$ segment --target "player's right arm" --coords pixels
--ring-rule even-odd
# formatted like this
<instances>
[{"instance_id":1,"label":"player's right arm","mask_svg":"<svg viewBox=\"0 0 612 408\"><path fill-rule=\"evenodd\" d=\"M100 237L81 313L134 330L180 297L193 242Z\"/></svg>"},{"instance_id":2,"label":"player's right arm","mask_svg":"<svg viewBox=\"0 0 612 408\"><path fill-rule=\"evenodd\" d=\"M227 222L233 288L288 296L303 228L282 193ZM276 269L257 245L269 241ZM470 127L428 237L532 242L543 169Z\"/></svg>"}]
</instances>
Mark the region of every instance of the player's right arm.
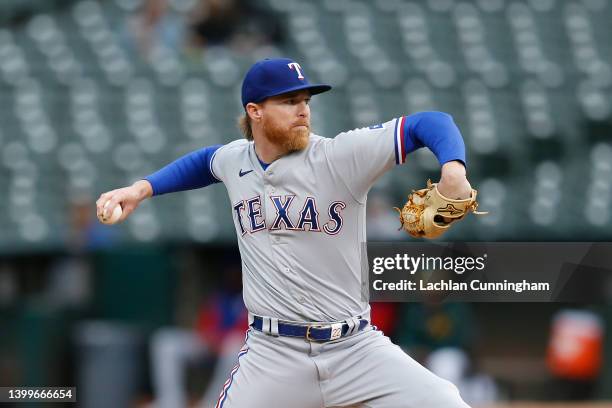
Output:
<instances>
[{"instance_id":1,"label":"player's right arm","mask_svg":"<svg viewBox=\"0 0 612 408\"><path fill-rule=\"evenodd\" d=\"M134 211L143 200L152 196L153 192L151 184L146 180L140 180L129 186L102 193L96 203L97 211L97 217L100 219L105 218L109 218L117 204L121 204L122 210L122 215L119 221L123 221Z\"/></svg>"},{"instance_id":2,"label":"player's right arm","mask_svg":"<svg viewBox=\"0 0 612 408\"><path fill-rule=\"evenodd\" d=\"M220 182L212 169L212 160L216 152L222 145L215 145L192 152L178 159L152 174L130 186L110 191L102 194L96 203L98 217L109 217L117 205L121 205L123 213L119 221L125 220L138 206L141 202L150 197L173 192L188 190L204 187L208 185Z\"/></svg>"}]
</instances>

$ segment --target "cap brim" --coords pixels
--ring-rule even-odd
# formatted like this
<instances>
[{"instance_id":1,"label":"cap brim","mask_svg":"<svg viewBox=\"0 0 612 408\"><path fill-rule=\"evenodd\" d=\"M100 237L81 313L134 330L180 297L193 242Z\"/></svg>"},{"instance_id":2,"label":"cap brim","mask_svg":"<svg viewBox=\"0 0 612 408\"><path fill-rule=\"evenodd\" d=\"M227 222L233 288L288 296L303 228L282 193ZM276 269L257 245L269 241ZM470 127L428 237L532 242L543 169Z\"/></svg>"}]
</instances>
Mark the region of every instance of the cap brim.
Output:
<instances>
[{"instance_id":1,"label":"cap brim","mask_svg":"<svg viewBox=\"0 0 612 408\"><path fill-rule=\"evenodd\" d=\"M310 84L308 85L302 85L281 90L281 91L267 95L263 98L258 101L260 102L269 97L276 96L297 91L304 90L309 90L312 96L318 94L331 90L333 88L329 85L325 84Z\"/></svg>"}]
</instances>

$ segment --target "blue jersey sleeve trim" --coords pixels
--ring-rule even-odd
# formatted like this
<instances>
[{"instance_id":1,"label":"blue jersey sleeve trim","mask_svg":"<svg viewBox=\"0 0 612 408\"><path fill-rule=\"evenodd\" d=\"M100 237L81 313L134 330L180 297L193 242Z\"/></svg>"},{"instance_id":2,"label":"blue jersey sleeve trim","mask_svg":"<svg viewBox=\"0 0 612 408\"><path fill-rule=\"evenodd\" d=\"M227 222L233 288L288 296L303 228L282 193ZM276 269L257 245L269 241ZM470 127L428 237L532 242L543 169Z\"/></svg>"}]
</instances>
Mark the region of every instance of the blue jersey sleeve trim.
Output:
<instances>
[{"instance_id":1,"label":"blue jersey sleeve trim","mask_svg":"<svg viewBox=\"0 0 612 408\"><path fill-rule=\"evenodd\" d=\"M410 153L422 147L427 147L433 152L441 165L447 162L455 160L461 161L465 165L467 164L466 160L465 147L462 135L453 120L452 116L445 113L432 111L433 112L421 112L405 117L403 128L404 132L404 138L405 152Z\"/></svg>"},{"instance_id":2,"label":"blue jersey sleeve trim","mask_svg":"<svg viewBox=\"0 0 612 408\"><path fill-rule=\"evenodd\" d=\"M219 179L212 170L212 161L217 151L223 145L215 145L192 152L180 158L145 178L151 184L154 196L174 192L194 189L204 187L221 181Z\"/></svg>"}]
</instances>

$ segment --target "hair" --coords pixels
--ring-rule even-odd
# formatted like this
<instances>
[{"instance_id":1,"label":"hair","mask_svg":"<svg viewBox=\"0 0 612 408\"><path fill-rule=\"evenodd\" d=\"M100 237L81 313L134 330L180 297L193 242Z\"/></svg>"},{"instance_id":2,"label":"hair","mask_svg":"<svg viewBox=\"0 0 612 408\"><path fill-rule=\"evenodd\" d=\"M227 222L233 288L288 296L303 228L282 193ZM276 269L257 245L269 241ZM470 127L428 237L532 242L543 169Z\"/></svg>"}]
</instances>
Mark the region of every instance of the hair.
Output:
<instances>
[{"instance_id":1,"label":"hair","mask_svg":"<svg viewBox=\"0 0 612 408\"><path fill-rule=\"evenodd\" d=\"M252 141L253 140L253 136L251 124L251 119L248 114L248 113L245 112L245 114L239 117L237 121L237 125L243 135L248 141Z\"/></svg>"}]
</instances>

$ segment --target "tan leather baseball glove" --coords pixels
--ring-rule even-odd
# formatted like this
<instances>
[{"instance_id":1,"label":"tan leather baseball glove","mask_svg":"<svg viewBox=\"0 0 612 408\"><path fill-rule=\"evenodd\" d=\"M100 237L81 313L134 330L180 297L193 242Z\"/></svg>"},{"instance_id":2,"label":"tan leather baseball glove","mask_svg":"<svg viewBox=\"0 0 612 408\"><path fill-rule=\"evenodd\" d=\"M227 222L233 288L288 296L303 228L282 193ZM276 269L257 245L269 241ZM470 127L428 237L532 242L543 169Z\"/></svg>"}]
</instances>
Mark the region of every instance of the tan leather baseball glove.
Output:
<instances>
[{"instance_id":1,"label":"tan leather baseball glove","mask_svg":"<svg viewBox=\"0 0 612 408\"><path fill-rule=\"evenodd\" d=\"M400 215L401 227L413 237L418 238L434 239L440 236L445 232L456 222L464 218L470 211L476 215L483 215L488 213L476 211L478 204L476 200L477 190L473 189L469 198L458 200L446 198L437 190L437 183L433 183L429 179L427 182L427 188L414 191L409 195L408 200L402 209L396 208Z\"/></svg>"}]
</instances>

